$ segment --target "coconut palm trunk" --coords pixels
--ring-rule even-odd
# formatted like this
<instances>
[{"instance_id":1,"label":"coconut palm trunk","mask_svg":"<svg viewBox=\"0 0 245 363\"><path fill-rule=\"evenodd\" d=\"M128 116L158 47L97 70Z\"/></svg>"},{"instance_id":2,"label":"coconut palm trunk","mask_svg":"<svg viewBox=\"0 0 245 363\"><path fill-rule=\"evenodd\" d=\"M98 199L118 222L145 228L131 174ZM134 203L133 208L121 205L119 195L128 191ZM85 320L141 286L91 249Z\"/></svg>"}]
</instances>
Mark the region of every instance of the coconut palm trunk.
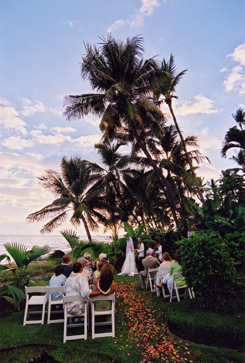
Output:
<instances>
[{"instance_id":1,"label":"coconut palm trunk","mask_svg":"<svg viewBox=\"0 0 245 363\"><path fill-rule=\"evenodd\" d=\"M198 193L198 196L201 202L204 203L204 199L203 194L199 185L199 183L196 176L191 159L189 157L186 147L185 141L183 137L182 133L180 129L175 115L172 106L172 97L168 97L170 98L166 98L165 101L168 106L174 122L176 128L180 137L185 153L188 163L190 167L191 172L195 181Z\"/></svg>"}]
</instances>

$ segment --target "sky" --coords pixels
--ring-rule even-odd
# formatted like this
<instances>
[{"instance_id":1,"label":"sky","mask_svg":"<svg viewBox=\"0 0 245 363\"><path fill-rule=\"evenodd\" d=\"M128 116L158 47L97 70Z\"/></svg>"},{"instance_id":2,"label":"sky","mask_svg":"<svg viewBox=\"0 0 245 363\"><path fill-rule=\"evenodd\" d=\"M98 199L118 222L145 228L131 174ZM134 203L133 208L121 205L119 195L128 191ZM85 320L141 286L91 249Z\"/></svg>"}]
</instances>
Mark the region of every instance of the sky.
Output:
<instances>
[{"instance_id":1,"label":"sky","mask_svg":"<svg viewBox=\"0 0 245 363\"><path fill-rule=\"evenodd\" d=\"M204 162L196 173L208 182L211 178L218 179L222 170L235 166L233 161L229 159L236 151L229 151L226 158L221 157L220 152L225 135L229 128L236 125L232 116L239 107L245 108L245 0L57 0L0 0L0 7L0 234L38 234L44 222L36 223L25 222L27 216L53 201L53 195L39 185L38 180L49 169L60 171L60 163L63 156L68 158L76 156L102 164L93 144L99 141L102 135L99 129L99 119L91 114L82 119L68 122L63 116L63 100L66 95L92 92L89 82L82 80L80 70L82 58L85 54L85 43L96 45L100 42L100 37L106 37L110 32L116 39L125 40L139 34L144 38L145 59L155 56L158 61L168 60L172 53L178 72L188 69L176 88L178 99L174 100L173 106L179 124L184 136L194 135L198 137L199 151L210 159L211 164ZM71 228L71 224L67 223L59 229ZM85 234L82 226L77 231L80 235ZM167 124L173 123L169 116ZM168 115L168 110L163 107L163 111Z\"/></svg>"}]
</instances>

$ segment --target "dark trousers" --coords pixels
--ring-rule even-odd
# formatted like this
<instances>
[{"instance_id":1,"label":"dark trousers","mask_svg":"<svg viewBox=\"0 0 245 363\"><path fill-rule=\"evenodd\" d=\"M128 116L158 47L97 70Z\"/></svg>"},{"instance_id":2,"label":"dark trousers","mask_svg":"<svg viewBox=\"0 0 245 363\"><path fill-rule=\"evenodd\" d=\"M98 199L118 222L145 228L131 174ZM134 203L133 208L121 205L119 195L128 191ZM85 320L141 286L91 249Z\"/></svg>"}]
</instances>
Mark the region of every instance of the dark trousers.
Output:
<instances>
[{"instance_id":1,"label":"dark trousers","mask_svg":"<svg viewBox=\"0 0 245 363\"><path fill-rule=\"evenodd\" d=\"M137 268L138 272L145 270L144 269L144 265L143 267L142 260L145 258L143 257L138 257L137 262Z\"/></svg>"}]
</instances>

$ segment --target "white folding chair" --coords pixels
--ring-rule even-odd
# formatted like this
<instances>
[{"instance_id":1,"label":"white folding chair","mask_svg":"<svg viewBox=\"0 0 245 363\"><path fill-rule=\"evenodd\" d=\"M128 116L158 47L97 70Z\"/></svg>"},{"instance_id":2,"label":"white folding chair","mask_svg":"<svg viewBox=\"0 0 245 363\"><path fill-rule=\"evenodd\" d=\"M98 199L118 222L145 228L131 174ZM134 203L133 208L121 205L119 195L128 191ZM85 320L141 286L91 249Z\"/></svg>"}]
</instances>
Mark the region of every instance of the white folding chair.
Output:
<instances>
[{"instance_id":1,"label":"white folding chair","mask_svg":"<svg viewBox=\"0 0 245 363\"><path fill-rule=\"evenodd\" d=\"M148 281L149 283L151 292L153 292L155 290L154 287L154 277L158 271L160 269L158 268L148 268L147 274L146 289L148 288Z\"/></svg>"},{"instance_id":2,"label":"white folding chair","mask_svg":"<svg viewBox=\"0 0 245 363\"><path fill-rule=\"evenodd\" d=\"M87 338L87 327L88 321L87 317L88 311L88 300L79 295L75 296L65 296L63 297L64 307L64 326L63 339L63 343L66 343L67 340L71 340L82 339L86 340ZM70 314L67 311L67 305L68 303L72 303L75 302L83 302L84 304L84 312L82 315L78 315ZM80 326L84 326L83 334L69 335L67 335L67 328L71 328L82 327ZM75 322L75 320L78 320L78 323ZM74 321L74 323L72 323L72 318ZM68 318L70 322L68 324Z\"/></svg>"},{"instance_id":3,"label":"white folding chair","mask_svg":"<svg viewBox=\"0 0 245 363\"><path fill-rule=\"evenodd\" d=\"M164 298L170 297L170 294L168 290L167 285L163 283L162 286L162 293Z\"/></svg>"},{"instance_id":4,"label":"white folding chair","mask_svg":"<svg viewBox=\"0 0 245 363\"><path fill-rule=\"evenodd\" d=\"M24 316L23 325L30 324L44 324L45 312L45 308L47 300L47 293L46 286L38 286L26 287L25 285L26 301ZM30 313L35 314L41 314L41 319L37 320L27 320L27 316L31 315L30 314ZM29 311L29 306L42 306L42 310L36 311ZM34 294L37 293L40 295L32 295L30 298L29 294ZM42 295L39 294L44 294Z\"/></svg>"},{"instance_id":5,"label":"white folding chair","mask_svg":"<svg viewBox=\"0 0 245 363\"><path fill-rule=\"evenodd\" d=\"M64 317L62 319L51 319L51 315L54 314L63 314L63 317L64 315L63 304L63 300L64 286L52 287L46 286L47 290L48 302L48 309L47 320L47 324L58 323L63 323L64 321ZM62 297L58 300L52 300L52 296L51 293L58 293L56 292L60 292L62 293ZM59 309L60 310L56 310L52 311L52 306L58 307ZM62 308L61 310L60 308L61 306Z\"/></svg>"},{"instance_id":6,"label":"white folding chair","mask_svg":"<svg viewBox=\"0 0 245 363\"><path fill-rule=\"evenodd\" d=\"M189 296L192 300L192 294L190 288L185 284L186 285L177 286L175 280L176 279L182 277L182 274L180 273L174 273L172 279L172 287L170 297L170 302L172 302L172 298L177 297L178 302L180 302L180 296L178 292L178 290L183 289L185 289L183 294L181 296L187 297L187 291L189 294ZM175 291L175 297L173 294Z\"/></svg>"},{"instance_id":7,"label":"white folding chair","mask_svg":"<svg viewBox=\"0 0 245 363\"><path fill-rule=\"evenodd\" d=\"M115 293L108 295L102 295L94 296L90 298L92 307L91 306L92 322L92 339L102 337L115 337ZM97 311L95 309L95 302L98 301L111 301L111 309L109 310ZM105 325L111 325L112 327L111 331L110 332L106 332L98 333L95 332L96 326L103 326ZM96 322L96 316L111 316L111 321Z\"/></svg>"}]
</instances>

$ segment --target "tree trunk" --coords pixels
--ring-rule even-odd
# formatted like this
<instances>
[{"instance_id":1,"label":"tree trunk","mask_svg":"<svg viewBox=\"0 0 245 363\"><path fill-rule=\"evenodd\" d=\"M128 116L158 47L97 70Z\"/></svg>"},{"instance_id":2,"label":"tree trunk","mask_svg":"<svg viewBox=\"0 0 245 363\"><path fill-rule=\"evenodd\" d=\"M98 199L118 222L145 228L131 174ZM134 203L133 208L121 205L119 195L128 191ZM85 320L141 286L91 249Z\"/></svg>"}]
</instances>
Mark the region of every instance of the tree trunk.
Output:
<instances>
[{"instance_id":1,"label":"tree trunk","mask_svg":"<svg viewBox=\"0 0 245 363\"><path fill-rule=\"evenodd\" d=\"M192 162L188 155L184 139L178 124L174 113L172 107L172 98L167 98L169 99L165 99L165 103L166 102L168 106L173 119L177 130L184 148L185 153L191 170L191 172L195 180L195 182L198 192L198 196L200 200L202 203L203 205L204 201L203 194L200 188L195 172L193 167Z\"/></svg>"},{"instance_id":2,"label":"tree trunk","mask_svg":"<svg viewBox=\"0 0 245 363\"><path fill-rule=\"evenodd\" d=\"M163 189L164 193L169 205L173 215L176 225L178 231L181 236L181 230L183 226L184 229L185 223L185 219L180 202L177 200L174 192L171 186L158 167L155 162L152 158L145 145L142 141L139 135L137 139L137 140L142 150L145 154L146 156L149 160L151 165L159 178L159 180ZM178 220L176 212L177 210L179 214L181 219L181 225L179 222L179 218Z\"/></svg>"},{"instance_id":3,"label":"tree trunk","mask_svg":"<svg viewBox=\"0 0 245 363\"><path fill-rule=\"evenodd\" d=\"M88 238L88 241L91 242L92 240L89 228L88 229L88 225L87 222L85 218L81 213L81 218L84 225L85 230Z\"/></svg>"}]
</instances>

